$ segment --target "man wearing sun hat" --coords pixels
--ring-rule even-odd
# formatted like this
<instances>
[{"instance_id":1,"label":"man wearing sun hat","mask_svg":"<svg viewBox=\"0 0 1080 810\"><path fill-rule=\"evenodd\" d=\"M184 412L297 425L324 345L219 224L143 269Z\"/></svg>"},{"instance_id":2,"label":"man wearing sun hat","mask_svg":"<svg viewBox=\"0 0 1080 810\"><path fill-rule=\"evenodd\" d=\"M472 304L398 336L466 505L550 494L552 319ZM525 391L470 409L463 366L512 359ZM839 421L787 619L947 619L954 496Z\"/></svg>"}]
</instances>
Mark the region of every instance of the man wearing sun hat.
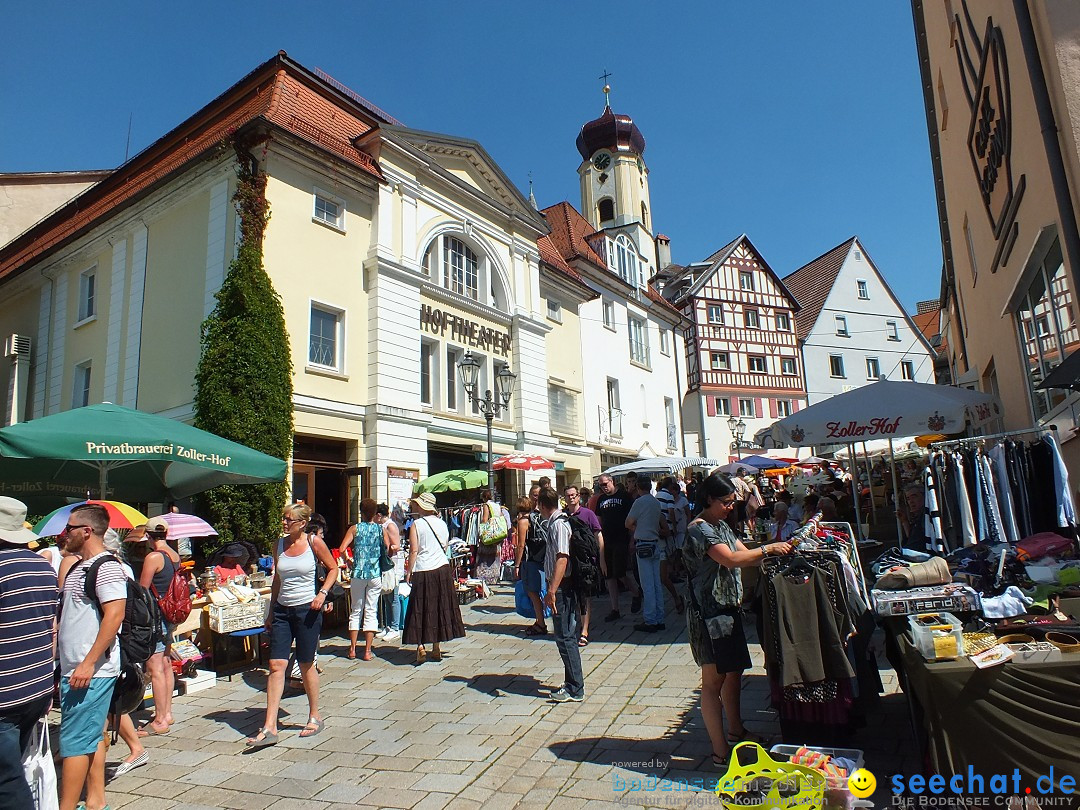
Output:
<instances>
[{"instance_id":1,"label":"man wearing sun hat","mask_svg":"<svg viewBox=\"0 0 1080 810\"><path fill-rule=\"evenodd\" d=\"M24 526L27 509L23 502L7 497L0 497L0 808L33 807L33 800L22 766L22 757L35 726L47 713L51 704L53 687L53 632L58 594L56 577L49 562L27 547L39 537Z\"/></svg>"}]
</instances>

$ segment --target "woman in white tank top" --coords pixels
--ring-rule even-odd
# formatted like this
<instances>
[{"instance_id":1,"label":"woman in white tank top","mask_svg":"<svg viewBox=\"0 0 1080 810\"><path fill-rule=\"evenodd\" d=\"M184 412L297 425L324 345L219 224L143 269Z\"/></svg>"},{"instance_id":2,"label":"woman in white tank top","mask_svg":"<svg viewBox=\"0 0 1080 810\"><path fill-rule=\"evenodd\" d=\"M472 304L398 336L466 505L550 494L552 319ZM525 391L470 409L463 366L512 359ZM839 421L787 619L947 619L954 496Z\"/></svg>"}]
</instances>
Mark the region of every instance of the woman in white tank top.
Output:
<instances>
[{"instance_id":1,"label":"woman in white tank top","mask_svg":"<svg viewBox=\"0 0 1080 810\"><path fill-rule=\"evenodd\" d=\"M309 705L309 720L299 736L308 737L320 733L324 724L318 709L319 677L314 661L321 629L323 608L330 589L336 581L338 573L337 563L323 541L306 530L312 511L308 505L296 503L283 510L282 525L286 533L274 546L275 568L267 626L270 630L270 658L267 688L267 710L264 724L255 737L249 738L246 744L248 748L259 748L278 743L277 721L290 651L295 640L296 655ZM321 583L317 581L317 562L326 567L327 575Z\"/></svg>"}]
</instances>

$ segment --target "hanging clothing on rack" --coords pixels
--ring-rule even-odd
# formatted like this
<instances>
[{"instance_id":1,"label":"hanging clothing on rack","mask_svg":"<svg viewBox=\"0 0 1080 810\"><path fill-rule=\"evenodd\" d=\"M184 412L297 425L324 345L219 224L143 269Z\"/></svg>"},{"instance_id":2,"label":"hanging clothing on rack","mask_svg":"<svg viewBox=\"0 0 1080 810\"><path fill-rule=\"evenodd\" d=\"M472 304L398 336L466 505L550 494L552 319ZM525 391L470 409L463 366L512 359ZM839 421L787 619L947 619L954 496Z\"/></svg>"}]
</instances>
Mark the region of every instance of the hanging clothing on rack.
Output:
<instances>
[{"instance_id":1,"label":"hanging clothing on rack","mask_svg":"<svg viewBox=\"0 0 1080 810\"><path fill-rule=\"evenodd\" d=\"M1047 434L1040 440L1048 446L1052 458L1054 473L1054 492L1057 502L1056 507L1058 527L1077 527L1077 519L1068 472L1064 464L1059 447L1054 434Z\"/></svg>"},{"instance_id":2,"label":"hanging clothing on rack","mask_svg":"<svg viewBox=\"0 0 1080 810\"><path fill-rule=\"evenodd\" d=\"M974 461L977 474L980 502L980 511L983 516L982 532L980 540L984 542L997 543L1004 542L1006 538L1002 522L989 460L980 450L975 453Z\"/></svg>"},{"instance_id":3,"label":"hanging clothing on rack","mask_svg":"<svg viewBox=\"0 0 1080 810\"><path fill-rule=\"evenodd\" d=\"M960 533L963 545L975 545L978 541L975 526L975 521L972 506L972 502L966 481L964 458L960 452L953 452L952 457L954 462L955 478L955 483L960 512Z\"/></svg>"},{"instance_id":4,"label":"hanging clothing on rack","mask_svg":"<svg viewBox=\"0 0 1080 810\"><path fill-rule=\"evenodd\" d=\"M944 540L944 536L941 519L939 488L932 466L928 464L924 471L924 504L925 522L924 531L932 549L943 553L947 550Z\"/></svg>"},{"instance_id":5,"label":"hanging clothing on rack","mask_svg":"<svg viewBox=\"0 0 1080 810\"><path fill-rule=\"evenodd\" d=\"M990 448L987 452L993 471L993 475L1006 539L1011 542L1018 542L1021 538L1017 524L1015 510L1009 478L1004 447L1000 444Z\"/></svg>"}]
</instances>

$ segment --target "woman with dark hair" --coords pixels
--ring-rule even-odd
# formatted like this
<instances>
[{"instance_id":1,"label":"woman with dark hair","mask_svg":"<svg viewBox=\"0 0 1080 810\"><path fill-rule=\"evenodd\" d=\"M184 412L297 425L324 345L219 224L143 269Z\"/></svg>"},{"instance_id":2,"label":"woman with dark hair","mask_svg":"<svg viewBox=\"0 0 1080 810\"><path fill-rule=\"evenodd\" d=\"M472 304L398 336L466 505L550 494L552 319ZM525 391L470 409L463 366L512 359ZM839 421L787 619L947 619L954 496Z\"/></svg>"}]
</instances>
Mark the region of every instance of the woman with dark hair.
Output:
<instances>
[{"instance_id":1,"label":"woman with dark hair","mask_svg":"<svg viewBox=\"0 0 1080 810\"><path fill-rule=\"evenodd\" d=\"M358 635L362 625L365 641L365 647L361 659L365 661L373 660L372 645L374 636L378 629L378 605L382 592L382 584L379 562L383 548L388 548L381 525L376 522L377 502L369 497L360 501L360 522L349 528L338 549L342 556L349 552L353 561L350 585L352 605L348 625L350 641L347 658L355 660Z\"/></svg>"},{"instance_id":2,"label":"woman with dark hair","mask_svg":"<svg viewBox=\"0 0 1080 810\"><path fill-rule=\"evenodd\" d=\"M771 543L752 550L748 549L737 538L726 521L736 504L736 488L726 476L712 474L699 485L697 493L701 510L697 518L689 524L684 552L684 563L688 573L690 602L687 612L688 635L693 655L702 672L701 711L712 745L712 760L715 767L724 769L732 746L749 737L741 719L740 692L742 672L752 666L741 616L742 592L741 568L759 565L765 556L791 553L791 545L783 542ZM727 733L724 727L724 713L727 717Z\"/></svg>"}]
</instances>

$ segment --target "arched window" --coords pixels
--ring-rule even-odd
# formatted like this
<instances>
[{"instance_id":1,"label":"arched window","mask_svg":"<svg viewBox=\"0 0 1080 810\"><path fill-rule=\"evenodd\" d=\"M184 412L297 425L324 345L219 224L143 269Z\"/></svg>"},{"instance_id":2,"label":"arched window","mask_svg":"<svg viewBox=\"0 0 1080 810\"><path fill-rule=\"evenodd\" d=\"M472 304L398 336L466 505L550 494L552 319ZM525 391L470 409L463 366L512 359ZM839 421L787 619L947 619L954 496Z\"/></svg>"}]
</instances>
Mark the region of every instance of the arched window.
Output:
<instances>
[{"instance_id":1,"label":"arched window","mask_svg":"<svg viewBox=\"0 0 1080 810\"><path fill-rule=\"evenodd\" d=\"M442 234L433 239L423 255L422 266L425 273L433 282L454 293L505 312L510 312L510 293L489 257L484 253L482 247L475 249L468 244L463 237L453 234Z\"/></svg>"},{"instance_id":2,"label":"arched window","mask_svg":"<svg viewBox=\"0 0 1080 810\"><path fill-rule=\"evenodd\" d=\"M647 229L649 229L648 210L646 205L643 201L641 204L641 222L643 226Z\"/></svg>"},{"instance_id":3,"label":"arched window","mask_svg":"<svg viewBox=\"0 0 1080 810\"><path fill-rule=\"evenodd\" d=\"M635 286L640 284L638 256L635 245L626 235L620 234L616 239L614 245L614 261L612 267L624 281Z\"/></svg>"},{"instance_id":4,"label":"arched window","mask_svg":"<svg viewBox=\"0 0 1080 810\"><path fill-rule=\"evenodd\" d=\"M614 201L610 198L604 198L597 203L598 219L602 227L606 223L613 223L615 218L614 211Z\"/></svg>"}]
</instances>

